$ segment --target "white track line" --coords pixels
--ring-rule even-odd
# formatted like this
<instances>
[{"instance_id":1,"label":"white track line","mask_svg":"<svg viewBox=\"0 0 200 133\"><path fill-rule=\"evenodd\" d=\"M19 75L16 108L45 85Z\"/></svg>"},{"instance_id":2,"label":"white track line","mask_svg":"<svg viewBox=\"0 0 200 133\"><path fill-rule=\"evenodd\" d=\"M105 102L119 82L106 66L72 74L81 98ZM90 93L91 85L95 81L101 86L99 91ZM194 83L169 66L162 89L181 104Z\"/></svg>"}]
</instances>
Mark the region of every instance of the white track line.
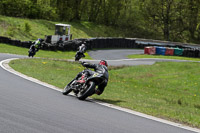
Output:
<instances>
[{"instance_id":1,"label":"white track line","mask_svg":"<svg viewBox=\"0 0 200 133\"><path fill-rule=\"evenodd\" d=\"M132 59L123 59L109 60L105 60L109 62L109 61L113 62L128 61L147 61L145 60L152 61L153 60L154 62L154 60L159 62L160 61L164 60L165 61L175 61L190 62L196 62L200 63L200 61L185 60L174 59L170 59L158 58L136 58ZM82 59L82 61L101 61L99 60L94 60ZM67 60L70 61L75 61L73 60L69 59L71 60Z\"/></svg>"},{"instance_id":2,"label":"white track line","mask_svg":"<svg viewBox=\"0 0 200 133\"><path fill-rule=\"evenodd\" d=\"M152 120L166 124L180 128L195 132L200 133L200 129L194 128L181 124L173 122L159 118L152 116L148 115L138 112L128 109L120 107L110 104L95 100L91 98L88 98L89 100L101 105L118 110L129 113L135 115ZM10 58L12 59L7 59L0 62L0 66L5 70L18 76L28 80L44 86L57 91L62 92L62 89L59 88L54 86L38 80L34 78L30 77L27 76L18 72L11 68L8 64L11 60L20 59L18 58Z\"/></svg>"},{"instance_id":3,"label":"white track line","mask_svg":"<svg viewBox=\"0 0 200 133\"><path fill-rule=\"evenodd\" d=\"M46 87L50 88L54 90L62 92L60 91L63 91L59 88L54 86L38 80L34 78L30 77L18 72L11 68L8 64L11 60L15 60L20 58L10 58L12 59L7 59L0 62L0 66L5 70L18 76L33 82L36 83L37 83Z\"/></svg>"}]
</instances>

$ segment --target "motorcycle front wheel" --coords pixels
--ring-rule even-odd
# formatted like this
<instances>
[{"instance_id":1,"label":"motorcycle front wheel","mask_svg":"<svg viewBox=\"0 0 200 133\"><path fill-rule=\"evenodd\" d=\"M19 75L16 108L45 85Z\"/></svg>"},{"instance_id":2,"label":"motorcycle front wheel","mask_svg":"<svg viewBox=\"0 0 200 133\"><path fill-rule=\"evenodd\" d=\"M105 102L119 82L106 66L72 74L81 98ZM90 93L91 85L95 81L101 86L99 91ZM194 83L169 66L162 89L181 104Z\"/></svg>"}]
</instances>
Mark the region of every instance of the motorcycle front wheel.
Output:
<instances>
[{"instance_id":1,"label":"motorcycle front wheel","mask_svg":"<svg viewBox=\"0 0 200 133\"><path fill-rule=\"evenodd\" d=\"M62 95L67 95L68 94L72 91L71 87L70 87L67 85L64 89L62 93L64 94Z\"/></svg>"},{"instance_id":2,"label":"motorcycle front wheel","mask_svg":"<svg viewBox=\"0 0 200 133\"><path fill-rule=\"evenodd\" d=\"M92 95L95 91L95 87L96 87L94 82L90 81L87 85L86 88L78 92L77 97L79 100L85 100L87 97Z\"/></svg>"}]
</instances>

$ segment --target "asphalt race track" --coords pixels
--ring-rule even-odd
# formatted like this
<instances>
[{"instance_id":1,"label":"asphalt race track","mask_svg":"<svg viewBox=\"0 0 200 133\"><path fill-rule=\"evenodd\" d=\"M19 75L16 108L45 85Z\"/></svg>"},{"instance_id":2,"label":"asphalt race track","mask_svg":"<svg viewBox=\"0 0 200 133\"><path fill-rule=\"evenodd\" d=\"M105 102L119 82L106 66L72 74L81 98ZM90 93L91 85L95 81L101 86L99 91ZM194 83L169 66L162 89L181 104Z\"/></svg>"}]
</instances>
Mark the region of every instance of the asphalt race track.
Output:
<instances>
[{"instance_id":1,"label":"asphalt race track","mask_svg":"<svg viewBox=\"0 0 200 133\"><path fill-rule=\"evenodd\" d=\"M144 50L130 49L116 49L114 50L101 50L89 51L89 55L94 59L100 59L102 58L106 60L114 60L125 59L129 59L126 56L133 54L143 54L144 52Z\"/></svg>"},{"instance_id":2,"label":"asphalt race track","mask_svg":"<svg viewBox=\"0 0 200 133\"><path fill-rule=\"evenodd\" d=\"M0 67L0 133L187 133L200 132L199 129L190 128L182 125L176 124L171 124L152 119L139 116L133 113L121 110L111 108L97 103L91 100L81 101L73 96L66 96L62 95L60 91L53 90L48 87L38 84L18 76L7 71ZM0 54L0 61L11 58L24 58L24 56L13 55L9 54ZM109 63L115 65L120 64L123 60L114 61L110 61L113 59L109 59ZM146 60L148 62L152 62L149 65L155 62L155 60L150 61ZM94 58L98 60L100 58ZM145 62L144 60L139 62Z\"/></svg>"},{"instance_id":3,"label":"asphalt race track","mask_svg":"<svg viewBox=\"0 0 200 133\"><path fill-rule=\"evenodd\" d=\"M152 59L147 58L145 59L129 59L126 57L127 55L136 54L143 54L144 52L144 50L130 49L117 49L113 50L101 50L89 51L88 54L94 59L96 60L92 61L86 60L89 62L94 63L98 63L99 61L99 60L103 59L108 61L108 65L115 66L121 66L125 65L125 66L142 65L151 65L155 63L156 62L188 62L187 60L183 60L169 59L160 59L156 58Z\"/></svg>"}]
</instances>

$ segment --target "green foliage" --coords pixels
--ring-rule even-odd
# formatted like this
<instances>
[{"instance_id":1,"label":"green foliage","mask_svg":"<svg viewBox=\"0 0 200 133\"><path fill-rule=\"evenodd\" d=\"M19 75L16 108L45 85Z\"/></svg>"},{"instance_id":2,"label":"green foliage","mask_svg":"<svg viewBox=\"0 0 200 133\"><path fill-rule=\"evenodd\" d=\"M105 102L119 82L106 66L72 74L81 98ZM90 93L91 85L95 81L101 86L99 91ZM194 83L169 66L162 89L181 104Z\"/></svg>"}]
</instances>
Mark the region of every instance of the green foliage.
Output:
<instances>
[{"instance_id":1,"label":"green foliage","mask_svg":"<svg viewBox=\"0 0 200 133\"><path fill-rule=\"evenodd\" d=\"M200 30L199 26L200 20L200 0L166 0L168 1L160 0L105 0L0 0L0 14L8 16L19 17L24 17L34 19L43 19L57 21L87 21L105 25L112 26L124 29L126 37L133 37L146 38L167 40L172 41L191 42L195 43L199 43L200 39Z\"/></svg>"},{"instance_id":2,"label":"green foliage","mask_svg":"<svg viewBox=\"0 0 200 133\"><path fill-rule=\"evenodd\" d=\"M38 38L44 38L46 34L47 35L53 35L55 31L55 24L58 23L63 23L70 24L71 26L71 31L73 39L78 38L83 38L102 37L125 37L126 31L125 29L117 28L111 26L107 26L85 21L73 22L59 22L43 20L32 19L28 19L16 18L12 17L0 16L0 36L7 36L13 38L11 39L16 39L24 41L33 41L37 39ZM30 32L26 32L26 30L28 31ZM12 30L7 30L10 29Z\"/></svg>"},{"instance_id":3,"label":"green foliage","mask_svg":"<svg viewBox=\"0 0 200 133\"><path fill-rule=\"evenodd\" d=\"M25 22L24 27L25 27L25 31L26 33L30 33L31 29L31 27L29 23L27 22Z\"/></svg>"},{"instance_id":4,"label":"green foliage","mask_svg":"<svg viewBox=\"0 0 200 133\"><path fill-rule=\"evenodd\" d=\"M7 31L8 36L13 37L14 37L15 31L13 27L9 27Z\"/></svg>"}]
</instances>

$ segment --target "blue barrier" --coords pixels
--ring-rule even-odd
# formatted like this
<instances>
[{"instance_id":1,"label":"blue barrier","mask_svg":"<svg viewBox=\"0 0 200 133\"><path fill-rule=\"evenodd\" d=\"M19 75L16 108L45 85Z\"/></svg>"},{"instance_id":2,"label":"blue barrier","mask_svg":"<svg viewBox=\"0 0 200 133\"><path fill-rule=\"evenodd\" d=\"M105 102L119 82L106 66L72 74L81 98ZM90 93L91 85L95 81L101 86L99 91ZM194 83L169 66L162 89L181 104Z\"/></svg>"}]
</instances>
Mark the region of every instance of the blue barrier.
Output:
<instances>
[{"instance_id":1,"label":"blue barrier","mask_svg":"<svg viewBox=\"0 0 200 133\"><path fill-rule=\"evenodd\" d=\"M156 47L156 54L159 55L165 55L166 49L165 47Z\"/></svg>"}]
</instances>

